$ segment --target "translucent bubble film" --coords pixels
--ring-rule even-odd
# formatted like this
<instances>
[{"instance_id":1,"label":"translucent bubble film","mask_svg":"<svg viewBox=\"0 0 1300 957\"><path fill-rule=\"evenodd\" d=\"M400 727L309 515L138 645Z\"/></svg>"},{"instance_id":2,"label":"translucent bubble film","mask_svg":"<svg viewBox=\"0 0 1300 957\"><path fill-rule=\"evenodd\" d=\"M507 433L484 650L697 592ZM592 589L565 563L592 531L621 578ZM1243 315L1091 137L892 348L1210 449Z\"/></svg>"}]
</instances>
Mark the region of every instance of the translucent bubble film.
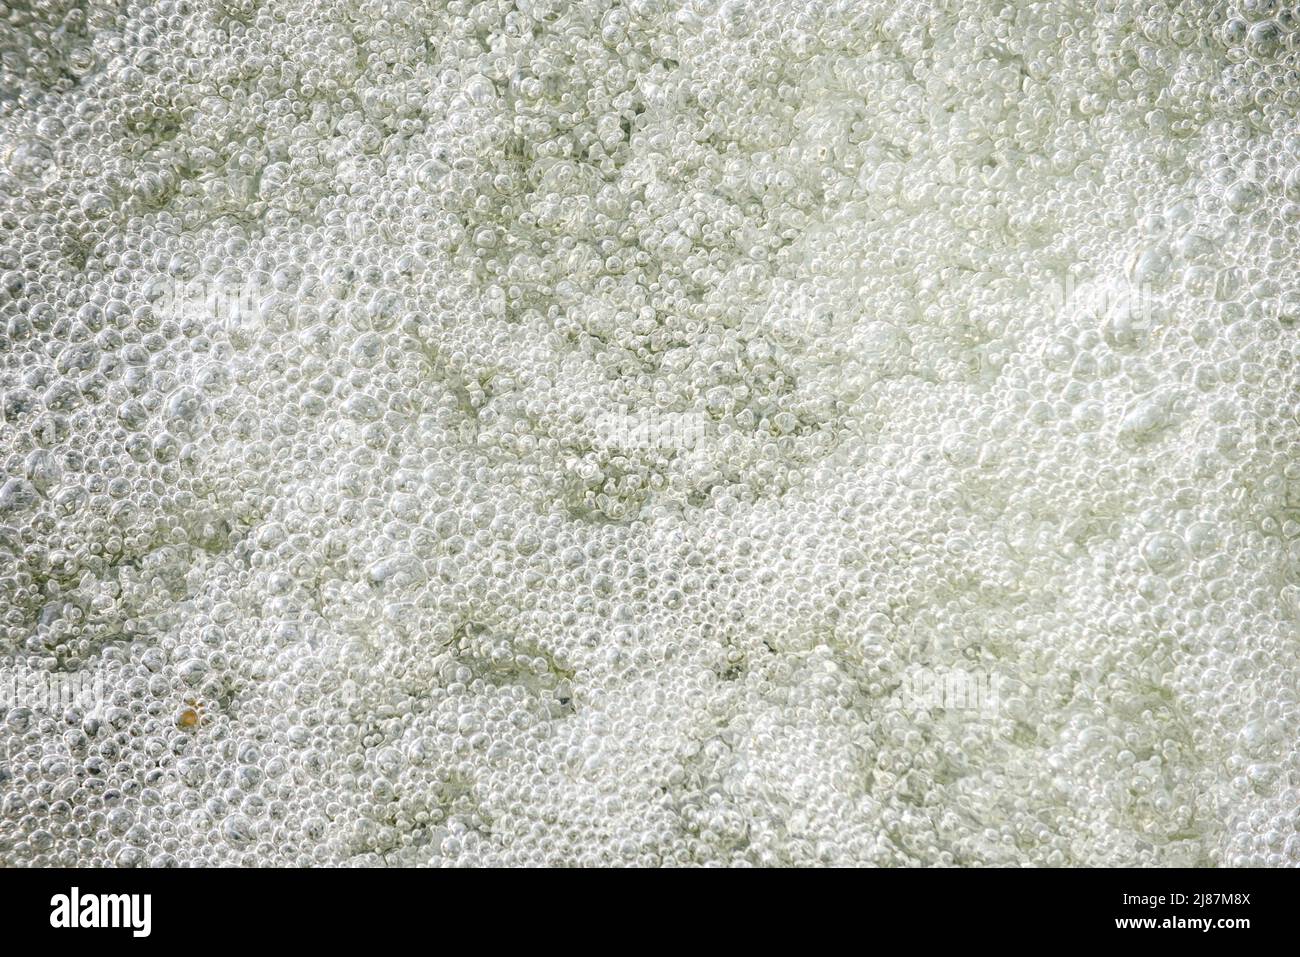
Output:
<instances>
[{"instance_id":1,"label":"translucent bubble film","mask_svg":"<svg viewBox=\"0 0 1300 957\"><path fill-rule=\"evenodd\" d=\"M0 4L0 866L331 866L1300 865L1300 8L1291 0L481 0L10 0Z\"/></svg>"}]
</instances>

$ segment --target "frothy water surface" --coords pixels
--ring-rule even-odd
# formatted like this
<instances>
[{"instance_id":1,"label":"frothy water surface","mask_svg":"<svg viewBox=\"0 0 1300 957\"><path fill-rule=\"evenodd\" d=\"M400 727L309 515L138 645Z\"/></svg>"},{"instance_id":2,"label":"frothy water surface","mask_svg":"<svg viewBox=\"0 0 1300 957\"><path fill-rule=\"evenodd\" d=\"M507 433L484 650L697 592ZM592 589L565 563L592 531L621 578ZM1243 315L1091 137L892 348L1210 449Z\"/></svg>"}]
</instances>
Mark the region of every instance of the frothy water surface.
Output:
<instances>
[{"instance_id":1,"label":"frothy water surface","mask_svg":"<svg viewBox=\"0 0 1300 957\"><path fill-rule=\"evenodd\" d=\"M40 0L8 10L0 45L0 864L1277 865L1300 863L1300 455L1300 30L1293 5L1273 1L1160 3L663 0L162 0L109 5Z\"/></svg>"}]
</instances>

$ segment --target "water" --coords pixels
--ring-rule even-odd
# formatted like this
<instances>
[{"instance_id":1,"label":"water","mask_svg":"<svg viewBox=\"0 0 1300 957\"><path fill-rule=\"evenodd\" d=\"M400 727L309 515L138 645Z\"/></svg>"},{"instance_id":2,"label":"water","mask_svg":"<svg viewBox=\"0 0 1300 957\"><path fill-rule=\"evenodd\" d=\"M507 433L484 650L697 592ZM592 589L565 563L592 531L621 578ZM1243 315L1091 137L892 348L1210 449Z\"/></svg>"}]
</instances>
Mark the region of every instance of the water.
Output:
<instances>
[{"instance_id":1,"label":"water","mask_svg":"<svg viewBox=\"0 0 1300 957\"><path fill-rule=\"evenodd\" d=\"M1296 618L1300 608L1299 82L1295 12L1283 4L688 2L132 2L115 12L38 0L0 28L0 686L0 864L1279 865L1300 863Z\"/></svg>"}]
</instances>

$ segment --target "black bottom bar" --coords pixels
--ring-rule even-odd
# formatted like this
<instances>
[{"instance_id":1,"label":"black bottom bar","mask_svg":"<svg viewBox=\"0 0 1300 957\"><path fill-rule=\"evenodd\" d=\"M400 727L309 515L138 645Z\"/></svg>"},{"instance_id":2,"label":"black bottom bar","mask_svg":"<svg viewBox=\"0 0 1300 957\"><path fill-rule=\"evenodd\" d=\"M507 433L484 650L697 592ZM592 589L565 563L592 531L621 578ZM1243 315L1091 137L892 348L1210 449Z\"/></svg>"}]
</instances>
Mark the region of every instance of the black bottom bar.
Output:
<instances>
[{"instance_id":1,"label":"black bottom bar","mask_svg":"<svg viewBox=\"0 0 1300 957\"><path fill-rule=\"evenodd\" d=\"M699 944L715 940L730 950L750 938L767 944L784 937L807 947L847 936L851 946L865 950L903 939L919 946L989 947L1013 942L1071 946L1091 942L1229 947L1294 939L1298 879L1295 871L940 871L593 873L366 871L29 871L0 869L0 924L9 940L77 938L80 943L213 949L226 941L239 945L337 946L348 939L418 941L422 952L454 947L466 935L494 948L510 943L602 949L645 943L648 937Z\"/></svg>"}]
</instances>

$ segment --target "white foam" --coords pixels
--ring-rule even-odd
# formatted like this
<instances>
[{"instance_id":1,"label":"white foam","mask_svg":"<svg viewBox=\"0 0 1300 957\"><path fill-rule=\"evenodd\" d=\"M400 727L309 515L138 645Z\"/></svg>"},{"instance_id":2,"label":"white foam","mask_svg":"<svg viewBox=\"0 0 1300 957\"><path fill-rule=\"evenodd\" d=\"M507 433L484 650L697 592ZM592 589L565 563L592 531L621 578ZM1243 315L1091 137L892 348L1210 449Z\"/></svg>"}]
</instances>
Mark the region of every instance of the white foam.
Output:
<instances>
[{"instance_id":1,"label":"white foam","mask_svg":"<svg viewBox=\"0 0 1300 957\"><path fill-rule=\"evenodd\" d=\"M1296 24L1284 6L1260 0L1170 12L1158 4L769 2L158 2L87 15L37 0L0 31L0 207L0 647L5 675L88 673L96 702L0 701L0 862L7 864L1298 864L1300 485L1297 445L1300 193Z\"/></svg>"}]
</instances>

